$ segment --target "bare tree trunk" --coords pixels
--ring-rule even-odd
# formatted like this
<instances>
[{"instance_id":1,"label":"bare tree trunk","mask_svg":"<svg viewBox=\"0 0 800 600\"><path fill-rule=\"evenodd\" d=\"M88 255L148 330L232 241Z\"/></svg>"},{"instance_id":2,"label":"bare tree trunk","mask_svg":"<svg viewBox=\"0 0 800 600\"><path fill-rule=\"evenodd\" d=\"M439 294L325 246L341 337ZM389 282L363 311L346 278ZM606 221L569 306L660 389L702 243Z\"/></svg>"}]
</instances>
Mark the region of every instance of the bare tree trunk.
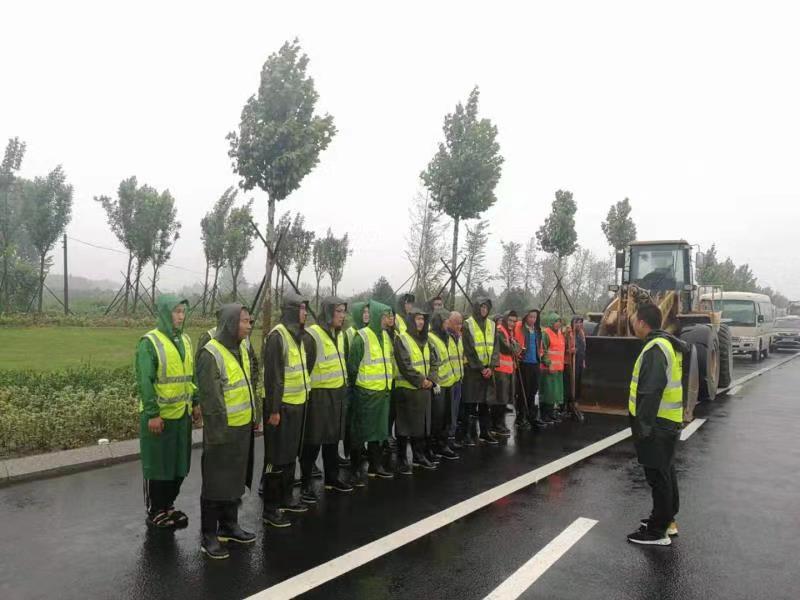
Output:
<instances>
[{"instance_id":1,"label":"bare tree trunk","mask_svg":"<svg viewBox=\"0 0 800 600\"><path fill-rule=\"evenodd\" d=\"M460 219L456 216L453 220L453 235L452 256L452 260L449 268L455 273L457 263L458 251L458 247L459 227ZM451 310L455 310L455 301L456 281L453 277L450 286L450 293L449 304Z\"/></svg>"},{"instance_id":2,"label":"bare tree trunk","mask_svg":"<svg viewBox=\"0 0 800 600\"><path fill-rule=\"evenodd\" d=\"M210 264L207 260L206 262L205 276L204 283L204 287L202 301L202 314L204 317L207 313L207 304L208 284Z\"/></svg>"},{"instance_id":3,"label":"bare tree trunk","mask_svg":"<svg viewBox=\"0 0 800 600\"><path fill-rule=\"evenodd\" d=\"M271 197L268 200L268 209L267 232L266 239L269 247L266 254L266 265L264 299L262 326L264 337L271 329L272 298L271 281L273 266L273 260L269 248L274 248L274 243L275 233L274 228L275 206L275 199Z\"/></svg>"},{"instance_id":4,"label":"bare tree trunk","mask_svg":"<svg viewBox=\"0 0 800 600\"><path fill-rule=\"evenodd\" d=\"M126 272L125 291L124 301L123 308L123 314L127 316L128 312L129 304L129 299L131 288L130 282L131 276L132 267L133 259L133 254L129 250L129 256L127 268Z\"/></svg>"},{"instance_id":5,"label":"bare tree trunk","mask_svg":"<svg viewBox=\"0 0 800 600\"><path fill-rule=\"evenodd\" d=\"M46 253L42 253L40 259L39 289L38 298L38 313L42 315L43 309L43 299L44 277L44 272L46 256Z\"/></svg>"},{"instance_id":6,"label":"bare tree trunk","mask_svg":"<svg viewBox=\"0 0 800 600\"><path fill-rule=\"evenodd\" d=\"M158 268L154 263L153 270L153 274L151 290L151 294L152 308L155 309L156 301L156 285L158 274Z\"/></svg>"},{"instance_id":7,"label":"bare tree trunk","mask_svg":"<svg viewBox=\"0 0 800 600\"><path fill-rule=\"evenodd\" d=\"M237 283L239 271L238 269L233 269L232 267L231 271L233 279L232 288L233 288L232 293L233 299L232 297L232 302L237 302L238 294L238 283Z\"/></svg>"},{"instance_id":8,"label":"bare tree trunk","mask_svg":"<svg viewBox=\"0 0 800 600\"><path fill-rule=\"evenodd\" d=\"M210 307L209 312L213 314L216 300L217 287L218 279L219 268L215 268L214 279L212 291Z\"/></svg>"},{"instance_id":9,"label":"bare tree trunk","mask_svg":"<svg viewBox=\"0 0 800 600\"><path fill-rule=\"evenodd\" d=\"M141 272L143 268L142 260L137 260L136 276L134 284L134 296L132 312L135 316L137 308L139 296L139 289L141 276Z\"/></svg>"},{"instance_id":10,"label":"bare tree trunk","mask_svg":"<svg viewBox=\"0 0 800 600\"><path fill-rule=\"evenodd\" d=\"M320 306L320 300L319 296L320 284L320 279L316 279L315 305L316 309L316 310L319 314Z\"/></svg>"}]
</instances>

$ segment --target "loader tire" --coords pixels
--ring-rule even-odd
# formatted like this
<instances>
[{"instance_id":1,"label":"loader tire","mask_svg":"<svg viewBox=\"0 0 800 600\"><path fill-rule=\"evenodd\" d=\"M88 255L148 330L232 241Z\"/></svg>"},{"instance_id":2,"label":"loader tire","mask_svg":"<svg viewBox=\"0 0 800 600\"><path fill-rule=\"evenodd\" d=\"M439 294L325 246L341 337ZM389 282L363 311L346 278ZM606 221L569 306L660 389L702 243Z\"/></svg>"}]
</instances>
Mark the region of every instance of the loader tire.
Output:
<instances>
[{"instance_id":1,"label":"loader tire","mask_svg":"<svg viewBox=\"0 0 800 600\"><path fill-rule=\"evenodd\" d=\"M684 423L690 423L694 418L694 410L698 400L700 383L699 376L699 371L696 346L692 346L691 354L688 363L683 366L684 372L683 382L684 386L683 395L683 419Z\"/></svg>"},{"instance_id":2,"label":"loader tire","mask_svg":"<svg viewBox=\"0 0 800 600\"><path fill-rule=\"evenodd\" d=\"M727 388L732 384L733 364L732 340L729 326L725 324L721 324L718 333L720 368L718 384L719 388Z\"/></svg>"},{"instance_id":3,"label":"loader tire","mask_svg":"<svg viewBox=\"0 0 800 600\"><path fill-rule=\"evenodd\" d=\"M693 327L682 332L681 339L694 345L697 350L700 384L699 400L715 400L717 392L720 370L719 341L711 326L707 324L698 324Z\"/></svg>"}]
</instances>

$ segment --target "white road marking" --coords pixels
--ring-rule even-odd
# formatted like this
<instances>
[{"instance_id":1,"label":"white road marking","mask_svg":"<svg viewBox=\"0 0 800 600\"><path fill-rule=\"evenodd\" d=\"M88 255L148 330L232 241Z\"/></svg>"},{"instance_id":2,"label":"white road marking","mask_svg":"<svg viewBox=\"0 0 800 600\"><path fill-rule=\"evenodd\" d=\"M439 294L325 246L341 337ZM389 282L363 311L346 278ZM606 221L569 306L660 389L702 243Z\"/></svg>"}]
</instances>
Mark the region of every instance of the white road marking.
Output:
<instances>
[{"instance_id":1,"label":"white road marking","mask_svg":"<svg viewBox=\"0 0 800 600\"><path fill-rule=\"evenodd\" d=\"M737 394L742 390L742 386L741 385L737 385L731 389L727 392L729 396L730 395L733 396Z\"/></svg>"},{"instance_id":2,"label":"white road marking","mask_svg":"<svg viewBox=\"0 0 800 600\"><path fill-rule=\"evenodd\" d=\"M680 441L685 441L701 426L707 421L703 418L696 418L687 426L682 430L680 437Z\"/></svg>"},{"instance_id":3,"label":"white road marking","mask_svg":"<svg viewBox=\"0 0 800 600\"><path fill-rule=\"evenodd\" d=\"M560 534L544 547L484 599L485 600L515 600L521 595L542 575L592 528L598 521L581 517L576 520Z\"/></svg>"},{"instance_id":4,"label":"white road marking","mask_svg":"<svg viewBox=\"0 0 800 600\"><path fill-rule=\"evenodd\" d=\"M274 600L294 598L365 564L397 549L488 505L625 440L631 436L630 427L554 461L461 502L435 514L385 536L255 594L247 600Z\"/></svg>"}]
</instances>

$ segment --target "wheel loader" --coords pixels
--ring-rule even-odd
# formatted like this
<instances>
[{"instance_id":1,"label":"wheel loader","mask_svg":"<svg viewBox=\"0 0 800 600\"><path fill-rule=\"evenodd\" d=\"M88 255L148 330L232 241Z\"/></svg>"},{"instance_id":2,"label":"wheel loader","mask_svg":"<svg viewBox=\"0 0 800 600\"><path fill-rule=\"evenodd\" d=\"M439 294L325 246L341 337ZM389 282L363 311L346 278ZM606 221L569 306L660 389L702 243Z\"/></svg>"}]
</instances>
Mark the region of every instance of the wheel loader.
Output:
<instances>
[{"instance_id":1,"label":"wheel loader","mask_svg":"<svg viewBox=\"0 0 800 600\"><path fill-rule=\"evenodd\" d=\"M691 344L692 353L684 358L684 422L692 421L696 403L700 400L714 400L718 391L731 385L732 368L731 335L719 312L714 312L715 302L700 303L700 296L721 294L720 286L697 286L694 281L692 245L684 240L662 241L636 241L617 255L618 284L608 286L614 296L603 312L590 314L586 328L586 368L583 375L580 409L587 412L627 414L630 382L634 364L644 345L634 334L633 321L637 306L643 303L653 303L659 306L663 314L662 328ZM703 254L697 253L697 265L702 264Z\"/></svg>"}]
</instances>

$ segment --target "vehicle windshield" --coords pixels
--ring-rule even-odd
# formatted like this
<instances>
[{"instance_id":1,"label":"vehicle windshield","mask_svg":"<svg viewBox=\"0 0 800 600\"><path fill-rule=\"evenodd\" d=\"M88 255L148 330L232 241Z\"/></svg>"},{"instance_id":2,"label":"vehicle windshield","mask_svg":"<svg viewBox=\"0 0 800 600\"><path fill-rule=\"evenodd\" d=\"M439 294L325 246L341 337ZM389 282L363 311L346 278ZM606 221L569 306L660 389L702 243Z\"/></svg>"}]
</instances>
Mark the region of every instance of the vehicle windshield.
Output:
<instances>
[{"instance_id":1,"label":"vehicle windshield","mask_svg":"<svg viewBox=\"0 0 800 600\"><path fill-rule=\"evenodd\" d=\"M800 319L796 319L778 318L775 323L775 329L792 330L800 330Z\"/></svg>"},{"instance_id":2,"label":"vehicle windshield","mask_svg":"<svg viewBox=\"0 0 800 600\"><path fill-rule=\"evenodd\" d=\"M663 245L665 246L655 246L631 247L631 253L630 278L631 282L645 289L660 291L681 290L688 282L685 276L684 251L683 247Z\"/></svg>"},{"instance_id":3,"label":"vehicle windshield","mask_svg":"<svg viewBox=\"0 0 800 600\"><path fill-rule=\"evenodd\" d=\"M722 318L731 320L729 325L736 326L756 326L756 312L755 303L750 300L723 300L722 303L723 308L722 313Z\"/></svg>"}]
</instances>

